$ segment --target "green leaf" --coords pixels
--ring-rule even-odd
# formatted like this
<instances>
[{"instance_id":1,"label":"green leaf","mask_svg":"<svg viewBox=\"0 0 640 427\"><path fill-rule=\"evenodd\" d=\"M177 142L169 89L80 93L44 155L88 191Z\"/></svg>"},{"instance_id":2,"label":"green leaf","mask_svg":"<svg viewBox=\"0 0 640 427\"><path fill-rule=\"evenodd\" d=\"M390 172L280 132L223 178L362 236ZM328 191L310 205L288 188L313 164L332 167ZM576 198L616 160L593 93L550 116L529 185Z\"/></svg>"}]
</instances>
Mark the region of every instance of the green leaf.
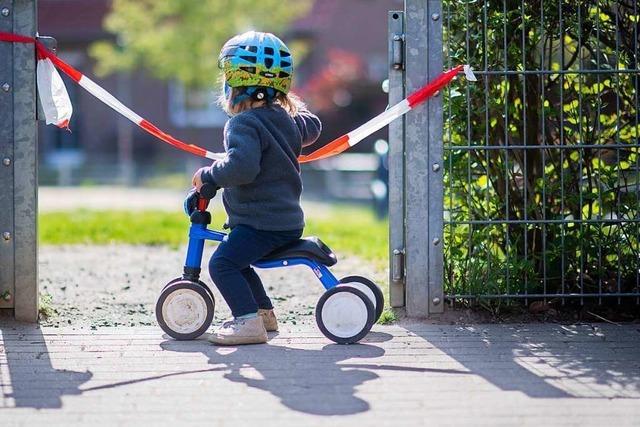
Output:
<instances>
[{"instance_id":1,"label":"green leaf","mask_svg":"<svg viewBox=\"0 0 640 427\"><path fill-rule=\"evenodd\" d=\"M176 79L189 86L210 87L216 84L218 74L217 61L218 52L224 43L232 36L253 27L281 34L293 20L308 12L311 5L311 0L263 0L259 1L245 0L226 1L210 0L113 0L111 10L104 20L105 28L116 36L117 41L100 40L91 46L90 54L96 61L96 72L100 75L107 75L118 71L144 67L158 79ZM305 59L290 46L298 64Z\"/></svg>"}]
</instances>

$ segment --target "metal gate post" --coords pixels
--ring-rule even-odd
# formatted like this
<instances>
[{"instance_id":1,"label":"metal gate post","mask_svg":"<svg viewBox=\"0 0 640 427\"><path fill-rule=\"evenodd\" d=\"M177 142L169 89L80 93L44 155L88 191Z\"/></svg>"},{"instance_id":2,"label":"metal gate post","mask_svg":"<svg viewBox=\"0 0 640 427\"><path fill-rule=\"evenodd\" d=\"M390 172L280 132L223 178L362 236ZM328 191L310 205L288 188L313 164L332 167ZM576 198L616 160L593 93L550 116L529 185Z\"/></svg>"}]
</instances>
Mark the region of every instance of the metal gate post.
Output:
<instances>
[{"instance_id":1,"label":"metal gate post","mask_svg":"<svg viewBox=\"0 0 640 427\"><path fill-rule=\"evenodd\" d=\"M390 262L389 291L389 298L391 307L401 307L405 306L404 259L405 248L404 237L404 148L403 137L404 117L389 123L389 150L388 154L389 170L388 190L389 194L389 258ZM404 99L404 13L400 11L390 11L388 15L389 65L389 105L393 105Z\"/></svg>"},{"instance_id":2,"label":"metal gate post","mask_svg":"<svg viewBox=\"0 0 640 427\"><path fill-rule=\"evenodd\" d=\"M443 225L443 192L442 97L438 95L432 98L425 104L418 106L407 115L405 121L405 202L406 220L405 231L406 253L406 314L415 318L443 312L443 252L442 247ZM406 93L413 92L443 71L441 0L405 0L405 41Z\"/></svg>"},{"instance_id":3,"label":"metal gate post","mask_svg":"<svg viewBox=\"0 0 640 427\"><path fill-rule=\"evenodd\" d=\"M0 188L0 232L2 236L0 245L0 308L13 308L17 320L36 322L38 317L37 252L37 141L36 118L35 52L33 44L9 43L0 43L0 130L0 177L2 184ZM0 30L33 37L36 33L36 0L0 0Z\"/></svg>"}]
</instances>

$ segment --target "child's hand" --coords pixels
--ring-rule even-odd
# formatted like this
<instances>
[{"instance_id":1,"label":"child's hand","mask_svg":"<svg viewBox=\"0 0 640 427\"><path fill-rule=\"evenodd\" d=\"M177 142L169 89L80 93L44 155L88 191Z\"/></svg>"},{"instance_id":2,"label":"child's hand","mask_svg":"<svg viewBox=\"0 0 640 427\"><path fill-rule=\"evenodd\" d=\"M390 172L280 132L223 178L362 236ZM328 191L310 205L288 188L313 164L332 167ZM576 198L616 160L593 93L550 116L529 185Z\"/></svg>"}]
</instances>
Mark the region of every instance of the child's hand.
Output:
<instances>
[{"instance_id":1,"label":"child's hand","mask_svg":"<svg viewBox=\"0 0 640 427\"><path fill-rule=\"evenodd\" d=\"M208 169L205 167L198 169L193 176L192 181L193 186L195 187L197 192L199 192L203 184L201 176L204 169Z\"/></svg>"}]
</instances>

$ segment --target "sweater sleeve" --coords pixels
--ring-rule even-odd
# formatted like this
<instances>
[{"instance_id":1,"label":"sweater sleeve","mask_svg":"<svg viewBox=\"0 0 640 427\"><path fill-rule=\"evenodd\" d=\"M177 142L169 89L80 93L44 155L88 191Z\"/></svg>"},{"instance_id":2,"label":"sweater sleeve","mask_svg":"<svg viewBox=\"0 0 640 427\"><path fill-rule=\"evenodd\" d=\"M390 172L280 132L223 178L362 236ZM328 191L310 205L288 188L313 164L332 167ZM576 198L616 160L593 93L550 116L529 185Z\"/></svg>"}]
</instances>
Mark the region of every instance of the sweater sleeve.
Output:
<instances>
[{"instance_id":1,"label":"sweater sleeve","mask_svg":"<svg viewBox=\"0 0 640 427\"><path fill-rule=\"evenodd\" d=\"M322 127L321 123L318 117L305 109L300 111L294 116L294 120L302 136L302 146L305 147L314 143L320 135Z\"/></svg>"},{"instance_id":2,"label":"sweater sleeve","mask_svg":"<svg viewBox=\"0 0 640 427\"><path fill-rule=\"evenodd\" d=\"M220 187L232 187L252 183L259 173L262 154L262 146L256 126L252 123L251 118L243 114L234 117L230 120L225 131L225 139L226 155L224 159L215 161L209 169L204 171L202 175L203 182L208 182Z\"/></svg>"}]
</instances>

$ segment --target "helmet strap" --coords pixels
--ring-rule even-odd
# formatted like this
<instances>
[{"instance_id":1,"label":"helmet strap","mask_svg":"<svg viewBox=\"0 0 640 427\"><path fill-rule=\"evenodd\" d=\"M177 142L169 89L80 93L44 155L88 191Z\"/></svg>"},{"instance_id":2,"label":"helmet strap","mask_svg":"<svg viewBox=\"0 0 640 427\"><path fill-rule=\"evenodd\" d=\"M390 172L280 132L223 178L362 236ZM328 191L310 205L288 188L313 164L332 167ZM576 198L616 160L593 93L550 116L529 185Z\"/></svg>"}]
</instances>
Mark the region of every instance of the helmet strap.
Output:
<instances>
[{"instance_id":1,"label":"helmet strap","mask_svg":"<svg viewBox=\"0 0 640 427\"><path fill-rule=\"evenodd\" d=\"M276 93L275 89L268 87L262 87L252 86L250 87L244 87L241 93L238 94L232 101L233 106L234 106L243 101L250 98L256 101L266 101L269 105L275 98ZM226 90L227 85L225 83L225 94L227 93Z\"/></svg>"},{"instance_id":2,"label":"helmet strap","mask_svg":"<svg viewBox=\"0 0 640 427\"><path fill-rule=\"evenodd\" d=\"M247 93L256 101L265 101L270 104L274 99L276 94L275 89L268 87L247 87Z\"/></svg>"}]
</instances>

